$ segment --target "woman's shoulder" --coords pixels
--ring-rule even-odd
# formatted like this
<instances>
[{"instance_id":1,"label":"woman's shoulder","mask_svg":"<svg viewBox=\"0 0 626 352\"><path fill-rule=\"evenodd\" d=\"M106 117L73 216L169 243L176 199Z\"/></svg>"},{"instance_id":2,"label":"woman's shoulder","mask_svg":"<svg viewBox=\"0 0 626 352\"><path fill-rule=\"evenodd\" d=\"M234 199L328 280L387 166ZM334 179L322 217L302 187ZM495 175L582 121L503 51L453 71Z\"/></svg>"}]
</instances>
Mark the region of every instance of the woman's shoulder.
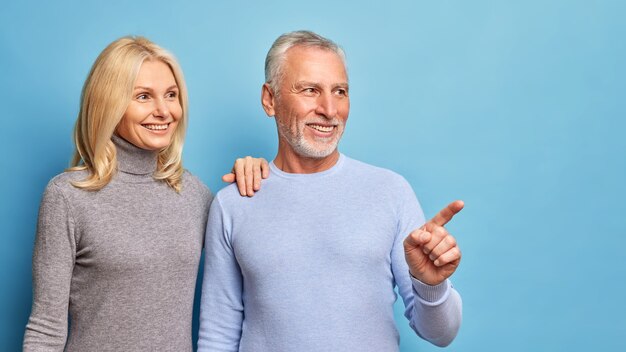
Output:
<instances>
[{"instance_id":1,"label":"woman's shoulder","mask_svg":"<svg viewBox=\"0 0 626 352\"><path fill-rule=\"evenodd\" d=\"M70 190L76 188L71 184L74 182L83 180L88 176L88 172L85 170L79 170L75 171L66 171L59 174L51 178L48 183L47 188L55 187L64 190Z\"/></svg>"},{"instance_id":2,"label":"woman's shoulder","mask_svg":"<svg viewBox=\"0 0 626 352\"><path fill-rule=\"evenodd\" d=\"M183 192L187 192L200 193L204 197L209 199L212 198L212 194L209 188L196 176L189 171L190 170L185 169L183 175L183 182L182 186L183 188Z\"/></svg>"},{"instance_id":3,"label":"woman's shoulder","mask_svg":"<svg viewBox=\"0 0 626 352\"><path fill-rule=\"evenodd\" d=\"M83 192L73 185L73 182L85 179L88 175L86 171L80 170L78 171L66 171L51 178L48 182L43 193L43 199L46 201L51 201L55 199L75 200L78 193Z\"/></svg>"}]
</instances>

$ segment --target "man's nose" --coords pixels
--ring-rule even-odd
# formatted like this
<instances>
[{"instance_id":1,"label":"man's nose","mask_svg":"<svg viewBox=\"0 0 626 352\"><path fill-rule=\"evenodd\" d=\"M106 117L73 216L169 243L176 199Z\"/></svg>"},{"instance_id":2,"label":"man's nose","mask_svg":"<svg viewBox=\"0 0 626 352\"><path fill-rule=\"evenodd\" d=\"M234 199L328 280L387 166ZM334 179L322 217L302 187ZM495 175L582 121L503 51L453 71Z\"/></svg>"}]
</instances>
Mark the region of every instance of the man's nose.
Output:
<instances>
[{"instance_id":1,"label":"man's nose","mask_svg":"<svg viewBox=\"0 0 626 352\"><path fill-rule=\"evenodd\" d=\"M321 116L328 118L332 118L336 117L337 113L337 107L335 99L331 93L324 93L319 96L318 99L316 113Z\"/></svg>"}]
</instances>

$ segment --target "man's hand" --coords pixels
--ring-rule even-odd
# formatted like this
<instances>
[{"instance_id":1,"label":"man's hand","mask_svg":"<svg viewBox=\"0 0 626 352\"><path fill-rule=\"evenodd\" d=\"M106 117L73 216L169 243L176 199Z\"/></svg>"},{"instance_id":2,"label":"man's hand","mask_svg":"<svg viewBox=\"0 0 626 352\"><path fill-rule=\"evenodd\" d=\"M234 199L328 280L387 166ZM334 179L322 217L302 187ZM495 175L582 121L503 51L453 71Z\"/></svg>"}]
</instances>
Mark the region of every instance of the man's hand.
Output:
<instances>
[{"instance_id":1,"label":"man's hand","mask_svg":"<svg viewBox=\"0 0 626 352\"><path fill-rule=\"evenodd\" d=\"M269 175L269 164L264 158L253 158L248 156L244 158L237 158L231 172L222 176L222 181L229 183L236 182L240 195L245 196L252 197L256 191L260 190L261 184L261 179L266 179Z\"/></svg>"},{"instance_id":2,"label":"man's hand","mask_svg":"<svg viewBox=\"0 0 626 352\"><path fill-rule=\"evenodd\" d=\"M404 243L405 256L411 275L422 282L431 285L436 285L441 283L453 274L459 265L461 258L461 253L458 247L455 239L444 227L453 217L456 214L463 209L464 205L463 201L458 200L451 203L434 217L420 228L413 231L405 238Z\"/></svg>"}]
</instances>

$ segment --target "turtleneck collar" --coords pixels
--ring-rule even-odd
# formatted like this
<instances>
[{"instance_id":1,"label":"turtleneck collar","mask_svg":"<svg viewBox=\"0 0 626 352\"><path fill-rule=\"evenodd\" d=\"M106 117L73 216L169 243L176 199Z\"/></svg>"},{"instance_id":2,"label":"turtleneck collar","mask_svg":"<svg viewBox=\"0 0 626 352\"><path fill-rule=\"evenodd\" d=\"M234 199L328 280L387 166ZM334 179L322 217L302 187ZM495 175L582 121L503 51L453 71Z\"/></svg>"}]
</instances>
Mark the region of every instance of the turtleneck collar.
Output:
<instances>
[{"instance_id":1,"label":"turtleneck collar","mask_svg":"<svg viewBox=\"0 0 626 352\"><path fill-rule=\"evenodd\" d=\"M158 152L154 151L146 150L139 148L127 141L117 135L113 135L112 140L116 147L117 153L118 171L130 174L139 175L151 175L156 171Z\"/></svg>"}]
</instances>

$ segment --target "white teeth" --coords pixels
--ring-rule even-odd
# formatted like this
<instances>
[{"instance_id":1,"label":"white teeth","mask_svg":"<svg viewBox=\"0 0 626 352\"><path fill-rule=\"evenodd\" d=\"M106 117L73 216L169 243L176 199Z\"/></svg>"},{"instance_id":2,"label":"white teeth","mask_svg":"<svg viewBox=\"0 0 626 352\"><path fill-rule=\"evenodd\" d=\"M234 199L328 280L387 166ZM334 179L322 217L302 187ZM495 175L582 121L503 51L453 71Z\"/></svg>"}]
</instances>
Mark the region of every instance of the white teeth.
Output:
<instances>
[{"instance_id":1,"label":"white teeth","mask_svg":"<svg viewBox=\"0 0 626 352\"><path fill-rule=\"evenodd\" d=\"M321 132L330 132L333 130L334 126L328 126L312 125L308 125L312 128Z\"/></svg>"},{"instance_id":2,"label":"white teeth","mask_svg":"<svg viewBox=\"0 0 626 352\"><path fill-rule=\"evenodd\" d=\"M167 128L169 124L162 125L152 124L146 124L141 126L151 130L163 130L167 129Z\"/></svg>"}]
</instances>

